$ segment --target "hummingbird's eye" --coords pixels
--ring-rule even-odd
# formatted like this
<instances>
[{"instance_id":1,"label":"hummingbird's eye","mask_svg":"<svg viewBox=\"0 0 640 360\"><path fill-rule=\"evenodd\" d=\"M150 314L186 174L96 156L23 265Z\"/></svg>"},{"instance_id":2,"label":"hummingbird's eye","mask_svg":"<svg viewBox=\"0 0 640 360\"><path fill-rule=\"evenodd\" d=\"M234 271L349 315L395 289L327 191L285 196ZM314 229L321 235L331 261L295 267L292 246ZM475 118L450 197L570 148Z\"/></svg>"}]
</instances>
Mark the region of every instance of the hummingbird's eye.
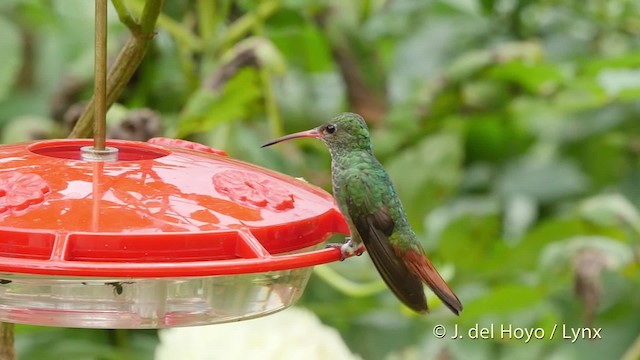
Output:
<instances>
[{"instance_id":1,"label":"hummingbird's eye","mask_svg":"<svg viewBox=\"0 0 640 360\"><path fill-rule=\"evenodd\" d=\"M325 131L329 134L334 134L337 129L336 125L332 124L330 124L326 126Z\"/></svg>"}]
</instances>

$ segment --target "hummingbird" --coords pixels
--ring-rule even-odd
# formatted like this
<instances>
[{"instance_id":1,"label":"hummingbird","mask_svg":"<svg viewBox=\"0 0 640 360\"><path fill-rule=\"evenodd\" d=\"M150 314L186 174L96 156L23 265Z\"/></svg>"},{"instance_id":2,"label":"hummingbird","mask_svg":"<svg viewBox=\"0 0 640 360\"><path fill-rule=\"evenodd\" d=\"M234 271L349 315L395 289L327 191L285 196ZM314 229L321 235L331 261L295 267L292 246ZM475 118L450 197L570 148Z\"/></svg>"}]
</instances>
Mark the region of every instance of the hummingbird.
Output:
<instances>
[{"instance_id":1,"label":"hummingbird","mask_svg":"<svg viewBox=\"0 0 640 360\"><path fill-rule=\"evenodd\" d=\"M416 312L421 313L429 312L423 287L424 282L436 294L451 311L457 315L462 311L462 304L437 271L427 256L409 222L405 213L401 202L387 173L373 154L369 131L365 121L360 115L352 113L343 113L334 117L327 123L313 129L284 136L263 145L265 147L292 139L309 137L319 139L327 145L331 156L332 182L333 195L350 231L350 235L340 247L343 256L359 254L366 249L377 270L386 284L401 302Z\"/></svg>"}]
</instances>

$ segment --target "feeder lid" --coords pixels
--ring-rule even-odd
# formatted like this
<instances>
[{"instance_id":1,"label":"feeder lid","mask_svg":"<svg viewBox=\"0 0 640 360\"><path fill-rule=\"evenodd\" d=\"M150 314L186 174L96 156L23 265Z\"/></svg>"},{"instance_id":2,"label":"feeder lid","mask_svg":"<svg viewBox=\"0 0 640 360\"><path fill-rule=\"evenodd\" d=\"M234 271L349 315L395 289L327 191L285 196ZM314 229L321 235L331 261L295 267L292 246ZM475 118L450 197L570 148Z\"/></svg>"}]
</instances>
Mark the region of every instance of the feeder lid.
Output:
<instances>
[{"instance_id":1,"label":"feeder lid","mask_svg":"<svg viewBox=\"0 0 640 360\"><path fill-rule=\"evenodd\" d=\"M122 277L163 277L223 275L261 272L309 266L340 260L340 249L332 248L310 251L334 233L348 233L348 229L331 195L303 181L229 158L224 152L203 145L182 140L155 138L147 143L109 140L107 146L118 148L118 161L93 162L82 159L80 148L94 144L89 139L53 140L0 146L0 272L46 275Z\"/></svg>"}]
</instances>

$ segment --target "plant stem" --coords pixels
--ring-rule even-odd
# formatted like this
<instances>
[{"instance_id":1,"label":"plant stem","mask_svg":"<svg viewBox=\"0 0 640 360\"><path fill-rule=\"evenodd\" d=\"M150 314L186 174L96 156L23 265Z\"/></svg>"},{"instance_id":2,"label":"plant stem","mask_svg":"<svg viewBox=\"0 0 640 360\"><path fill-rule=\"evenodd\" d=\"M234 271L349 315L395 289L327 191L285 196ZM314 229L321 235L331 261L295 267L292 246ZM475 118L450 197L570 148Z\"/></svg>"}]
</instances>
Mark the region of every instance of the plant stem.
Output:
<instances>
[{"instance_id":1,"label":"plant stem","mask_svg":"<svg viewBox=\"0 0 640 360\"><path fill-rule=\"evenodd\" d=\"M639 335L636 339L623 355L621 359L624 360L636 360L640 358L640 337Z\"/></svg>"},{"instance_id":2,"label":"plant stem","mask_svg":"<svg viewBox=\"0 0 640 360\"><path fill-rule=\"evenodd\" d=\"M94 124L94 150L104 150L106 139L106 84L107 50L107 0L96 0L95 5L95 41L94 45L95 49L94 84L94 94L95 104L94 115L95 119Z\"/></svg>"},{"instance_id":3,"label":"plant stem","mask_svg":"<svg viewBox=\"0 0 640 360\"><path fill-rule=\"evenodd\" d=\"M360 3L359 14L359 22L361 26L370 16L372 11L372 4L371 0L364 0Z\"/></svg>"},{"instance_id":4,"label":"plant stem","mask_svg":"<svg viewBox=\"0 0 640 360\"><path fill-rule=\"evenodd\" d=\"M181 66L181 70L189 85L189 88L196 88L199 81L196 75L196 66L193 60L194 54L201 51L204 47L203 41L195 35L184 25L161 13L157 19L157 27L162 28L174 38L178 51L179 61ZM136 0L127 2L131 10L134 14L141 15L144 11L144 2L140 0Z\"/></svg>"},{"instance_id":5,"label":"plant stem","mask_svg":"<svg viewBox=\"0 0 640 360\"><path fill-rule=\"evenodd\" d=\"M261 65L260 72L260 77L263 84L266 111L269 121L270 126L272 130L272 134L276 137L282 136L284 132L283 121L276 101L272 83L272 76L269 69Z\"/></svg>"},{"instance_id":6,"label":"plant stem","mask_svg":"<svg viewBox=\"0 0 640 360\"><path fill-rule=\"evenodd\" d=\"M127 84L144 57L153 36L153 32L156 21L160 13L164 0L147 0L145 4L139 24L140 28L140 33L132 33L117 57L114 64L108 74L106 88L106 108L110 107L117 99ZM68 137L73 138L86 137L90 135L94 117L95 99L95 95L91 100Z\"/></svg>"},{"instance_id":7,"label":"plant stem","mask_svg":"<svg viewBox=\"0 0 640 360\"><path fill-rule=\"evenodd\" d=\"M216 1L206 0L198 0L197 4L198 26L198 30L202 41L205 54L210 50L216 30L215 25Z\"/></svg>"},{"instance_id":8,"label":"plant stem","mask_svg":"<svg viewBox=\"0 0 640 360\"><path fill-rule=\"evenodd\" d=\"M136 33L140 32L140 27L131 16L128 10L121 0L112 0L113 5L118 15L119 19L124 25L128 27L131 33Z\"/></svg>"},{"instance_id":9,"label":"plant stem","mask_svg":"<svg viewBox=\"0 0 640 360\"><path fill-rule=\"evenodd\" d=\"M180 23L163 14L160 14L157 19L157 27L162 28L172 35L179 45L188 49L191 51L200 51L203 46L201 39L196 36ZM139 1L133 1L128 3L132 11L137 14L142 14L144 11L144 4Z\"/></svg>"},{"instance_id":10,"label":"plant stem","mask_svg":"<svg viewBox=\"0 0 640 360\"><path fill-rule=\"evenodd\" d=\"M284 128L282 118L277 103L273 89L273 84L271 70L263 64L264 65L259 66L259 73L264 93L265 108L273 136L276 137L282 136L284 132ZM264 37L264 32L262 24L264 17L256 15L255 17L254 30L255 34L260 37Z\"/></svg>"},{"instance_id":11,"label":"plant stem","mask_svg":"<svg viewBox=\"0 0 640 360\"><path fill-rule=\"evenodd\" d=\"M381 292L385 290L387 285L382 281L378 280L366 283L356 283L346 278L327 265L317 266L313 268L313 272L335 289L349 296L356 297L367 297Z\"/></svg>"},{"instance_id":12,"label":"plant stem","mask_svg":"<svg viewBox=\"0 0 640 360\"><path fill-rule=\"evenodd\" d=\"M157 20L160 15L161 10L164 0L149 0L145 2L145 3L140 20L140 24L141 32L143 36L147 37L153 33Z\"/></svg>"},{"instance_id":13,"label":"plant stem","mask_svg":"<svg viewBox=\"0 0 640 360\"><path fill-rule=\"evenodd\" d=\"M0 360L13 360L17 359L14 347L14 324L10 323L0 323Z\"/></svg>"},{"instance_id":14,"label":"plant stem","mask_svg":"<svg viewBox=\"0 0 640 360\"><path fill-rule=\"evenodd\" d=\"M253 29L256 24L262 21L270 16L278 9L280 5L278 1L265 1L259 5L255 12L249 13L244 15L230 25L222 41L221 50L225 50L226 47L236 43L241 38Z\"/></svg>"}]
</instances>

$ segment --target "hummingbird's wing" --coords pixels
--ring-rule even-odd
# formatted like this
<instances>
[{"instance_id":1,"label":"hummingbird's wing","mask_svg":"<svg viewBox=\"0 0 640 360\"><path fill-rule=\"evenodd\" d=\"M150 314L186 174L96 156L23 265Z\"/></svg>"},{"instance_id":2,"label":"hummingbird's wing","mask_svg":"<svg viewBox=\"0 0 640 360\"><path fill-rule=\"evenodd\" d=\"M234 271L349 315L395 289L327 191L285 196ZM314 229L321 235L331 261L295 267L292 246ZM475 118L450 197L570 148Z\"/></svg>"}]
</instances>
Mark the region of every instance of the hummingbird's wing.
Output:
<instances>
[{"instance_id":1,"label":"hummingbird's wing","mask_svg":"<svg viewBox=\"0 0 640 360\"><path fill-rule=\"evenodd\" d=\"M346 191L349 216L365 246L375 266L383 279L392 292L406 305L417 312L423 313L428 311L426 299L421 279L410 271L397 254L389 239L394 229L394 222L383 202L381 194L376 192L368 183L358 176L354 176L347 182Z\"/></svg>"}]
</instances>

